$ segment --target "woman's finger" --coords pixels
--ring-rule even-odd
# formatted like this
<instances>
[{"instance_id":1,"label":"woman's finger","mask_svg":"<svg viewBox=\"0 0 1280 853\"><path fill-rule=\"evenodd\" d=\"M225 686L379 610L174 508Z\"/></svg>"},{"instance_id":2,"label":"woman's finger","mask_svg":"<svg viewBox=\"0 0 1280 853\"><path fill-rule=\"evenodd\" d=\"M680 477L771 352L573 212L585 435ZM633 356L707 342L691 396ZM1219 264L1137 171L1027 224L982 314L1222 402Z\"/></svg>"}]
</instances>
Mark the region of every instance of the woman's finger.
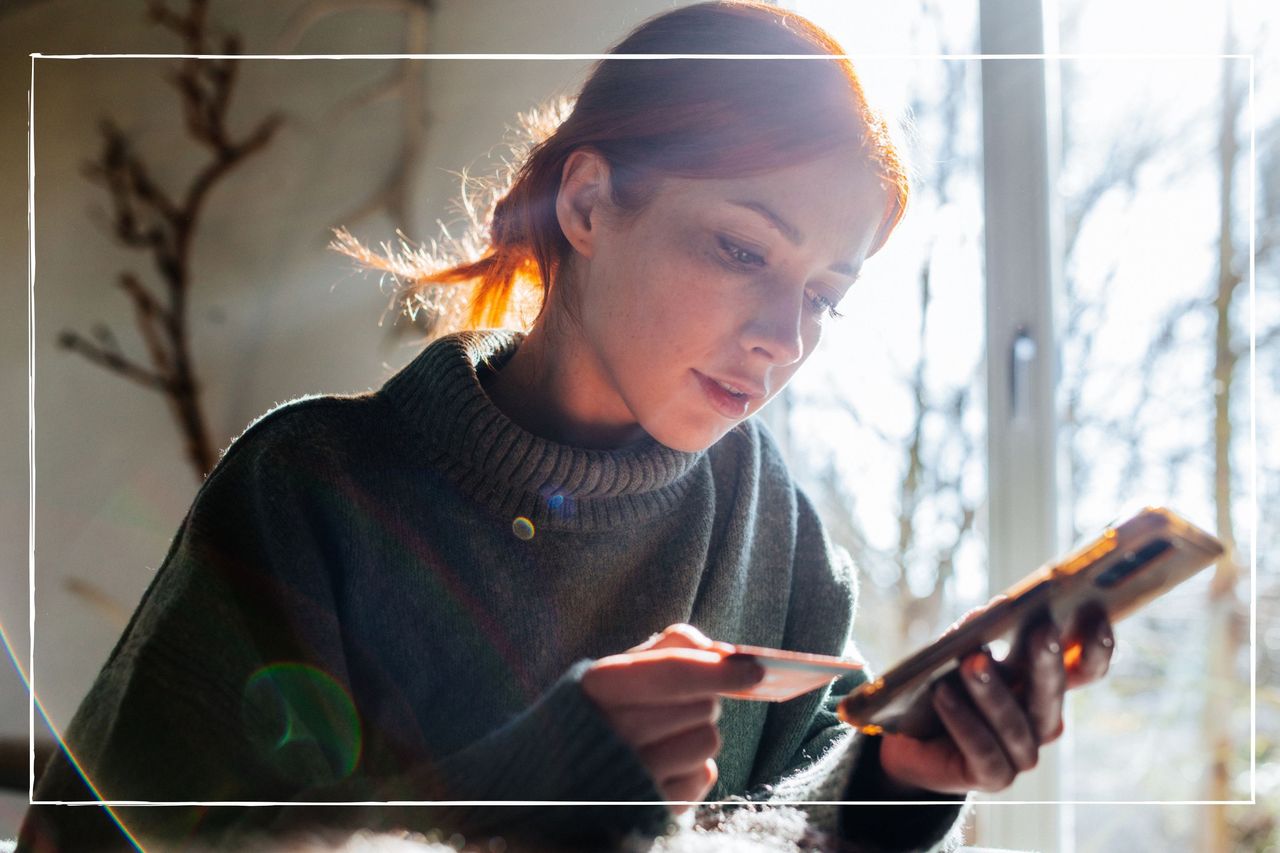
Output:
<instances>
[{"instance_id":1,"label":"woman's finger","mask_svg":"<svg viewBox=\"0 0 1280 853\"><path fill-rule=\"evenodd\" d=\"M1095 605L1081 608L1075 615L1071 626L1064 635L1063 647L1067 650L1064 659L1068 689L1073 688L1101 679L1109 669L1115 645L1114 634L1109 620L1103 608Z\"/></svg>"},{"instance_id":2,"label":"woman's finger","mask_svg":"<svg viewBox=\"0 0 1280 853\"><path fill-rule=\"evenodd\" d=\"M703 766L706 759L714 757L721 745L721 737L714 723L685 730L663 740L640 748L637 752L641 762L659 786L665 785L670 780L693 773Z\"/></svg>"},{"instance_id":3,"label":"woman's finger","mask_svg":"<svg viewBox=\"0 0 1280 853\"><path fill-rule=\"evenodd\" d=\"M671 648L621 654L599 659L587 670L582 679L583 691L601 707L628 707L640 705L668 705L725 692L734 692L754 685L764 678L764 669L758 662L746 657L727 657L717 652L698 649Z\"/></svg>"},{"instance_id":4,"label":"woman's finger","mask_svg":"<svg viewBox=\"0 0 1280 853\"><path fill-rule=\"evenodd\" d=\"M660 705L625 707L614 710L609 719L615 730L628 744L637 749L667 738L674 734L696 726L716 723L720 717L721 704L718 697L710 696L675 705Z\"/></svg>"},{"instance_id":5,"label":"woman's finger","mask_svg":"<svg viewBox=\"0 0 1280 853\"><path fill-rule=\"evenodd\" d=\"M964 764L963 773L967 787L986 791L998 791L1008 786L1016 776L1016 772L995 734L971 704L962 688L948 679L943 679L934 687L932 698L935 710L960 754Z\"/></svg>"},{"instance_id":6,"label":"woman's finger","mask_svg":"<svg viewBox=\"0 0 1280 853\"><path fill-rule=\"evenodd\" d=\"M718 777L718 768L713 758L707 758L701 767L688 774L676 777L659 786L659 790L665 801L683 801L702 802L712 788ZM671 811L675 814L680 814L693 807L688 805L671 805Z\"/></svg>"},{"instance_id":7,"label":"woman's finger","mask_svg":"<svg viewBox=\"0 0 1280 853\"><path fill-rule=\"evenodd\" d=\"M1023 684L1023 704L1030 719L1032 732L1040 745L1052 742L1061 735L1063 724L1062 703L1067 684L1063 657L1060 631L1050 617L1032 624L1020 634L1016 645L1006 664L1012 677Z\"/></svg>"},{"instance_id":8,"label":"woman's finger","mask_svg":"<svg viewBox=\"0 0 1280 853\"><path fill-rule=\"evenodd\" d=\"M987 726L995 735L998 744L1015 770L1021 772L1031 769L1038 763L1039 742L1025 709L998 672L996 664L988 652L982 651L965 658L960 667L961 678L973 705L984 719Z\"/></svg>"},{"instance_id":9,"label":"woman's finger","mask_svg":"<svg viewBox=\"0 0 1280 853\"><path fill-rule=\"evenodd\" d=\"M731 644L713 641L695 627L686 623L678 623L669 626L662 631L652 635L644 642L628 650L629 653L664 648L691 648L717 651L728 654L734 650Z\"/></svg>"}]
</instances>

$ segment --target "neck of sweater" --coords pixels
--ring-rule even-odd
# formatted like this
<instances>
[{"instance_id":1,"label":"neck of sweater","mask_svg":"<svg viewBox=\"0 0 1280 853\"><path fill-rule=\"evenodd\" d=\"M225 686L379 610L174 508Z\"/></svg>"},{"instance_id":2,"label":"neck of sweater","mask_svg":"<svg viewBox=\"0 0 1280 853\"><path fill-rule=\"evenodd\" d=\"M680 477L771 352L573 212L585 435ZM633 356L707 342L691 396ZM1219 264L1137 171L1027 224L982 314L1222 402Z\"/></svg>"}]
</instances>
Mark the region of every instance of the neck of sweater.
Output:
<instances>
[{"instance_id":1,"label":"neck of sweater","mask_svg":"<svg viewBox=\"0 0 1280 853\"><path fill-rule=\"evenodd\" d=\"M481 385L487 373L500 371L522 343L524 335L513 331L467 331L443 337L433 343L383 386L382 393L404 416L424 442L424 451L468 496L495 513L514 518L523 517L538 529L596 530L643 522L673 510L689 486L693 470L706 452L689 453L672 450L650 437L618 450L585 449L543 439L523 429L496 407Z\"/></svg>"}]
</instances>

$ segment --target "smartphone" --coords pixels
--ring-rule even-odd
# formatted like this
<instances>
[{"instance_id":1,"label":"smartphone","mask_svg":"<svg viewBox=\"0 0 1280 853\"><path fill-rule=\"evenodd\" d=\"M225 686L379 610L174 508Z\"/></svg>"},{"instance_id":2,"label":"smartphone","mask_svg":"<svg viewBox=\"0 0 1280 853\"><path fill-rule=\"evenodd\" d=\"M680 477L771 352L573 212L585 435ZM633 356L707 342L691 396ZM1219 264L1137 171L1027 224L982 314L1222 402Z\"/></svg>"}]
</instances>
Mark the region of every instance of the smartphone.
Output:
<instances>
[{"instance_id":1,"label":"smartphone","mask_svg":"<svg viewBox=\"0 0 1280 853\"><path fill-rule=\"evenodd\" d=\"M1113 624L1213 563L1224 552L1220 541L1166 508L1148 507L1123 523L1109 527L1099 538L1028 575L982 612L840 700L837 713L846 722L869 734L902 733L921 738L941 734L941 726L928 701L916 701L924 690L957 667L961 659L986 644L1013 635L1026 621L1050 615L1059 626L1065 625L1078 608L1091 602L1103 606ZM1079 653L1079 645L1064 649L1064 657Z\"/></svg>"}]
</instances>

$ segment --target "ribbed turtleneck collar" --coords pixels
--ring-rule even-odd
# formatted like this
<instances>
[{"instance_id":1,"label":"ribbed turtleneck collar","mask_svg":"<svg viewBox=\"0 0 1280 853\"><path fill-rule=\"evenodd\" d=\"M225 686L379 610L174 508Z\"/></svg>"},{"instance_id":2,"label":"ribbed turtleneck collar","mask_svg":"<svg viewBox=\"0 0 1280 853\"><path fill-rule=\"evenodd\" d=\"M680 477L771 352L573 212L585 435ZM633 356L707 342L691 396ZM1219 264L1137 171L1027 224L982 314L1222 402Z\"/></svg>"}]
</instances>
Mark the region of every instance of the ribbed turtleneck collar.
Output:
<instances>
[{"instance_id":1,"label":"ribbed turtleneck collar","mask_svg":"<svg viewBox=\"0 0 1280 853\"><path fill-rule=\"evenodd\" d=\"M383 386L382 392L427 441L429 455L467 495L499 514L527 518L537 529L598 530L645 521L673 510L693 479L689 475L705 454L674 451L650 437L620 450L596 450L563 445L535 436L513 422L495 406L480 383L486 372L500 370L525 338L522 333L511 331L469 331L449 335L434 342Z\"/></svg>"}]
</instances>

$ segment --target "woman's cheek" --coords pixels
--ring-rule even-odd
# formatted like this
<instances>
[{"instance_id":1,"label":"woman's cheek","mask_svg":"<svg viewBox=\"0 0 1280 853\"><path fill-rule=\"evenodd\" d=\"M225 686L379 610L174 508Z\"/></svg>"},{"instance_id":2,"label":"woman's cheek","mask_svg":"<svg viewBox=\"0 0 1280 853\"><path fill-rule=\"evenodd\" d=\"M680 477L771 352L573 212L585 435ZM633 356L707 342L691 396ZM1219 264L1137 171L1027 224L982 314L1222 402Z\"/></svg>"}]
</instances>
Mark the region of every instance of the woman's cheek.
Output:
<instances>
[{"instance_id":1,"label":"woman's cheek","mask_svg":"<svg viewBox=\"0 0 1280 853\"><path fill-rule=\"evenodd\" d=\"M726 293L720 276L716 276L704 263L690 263L684 256L677 261L653 265L646 280L658 286L651 304L662 323L679 325L700 323L712 320L706 313L714 310Z\"/></svg>"}]
</instances>

